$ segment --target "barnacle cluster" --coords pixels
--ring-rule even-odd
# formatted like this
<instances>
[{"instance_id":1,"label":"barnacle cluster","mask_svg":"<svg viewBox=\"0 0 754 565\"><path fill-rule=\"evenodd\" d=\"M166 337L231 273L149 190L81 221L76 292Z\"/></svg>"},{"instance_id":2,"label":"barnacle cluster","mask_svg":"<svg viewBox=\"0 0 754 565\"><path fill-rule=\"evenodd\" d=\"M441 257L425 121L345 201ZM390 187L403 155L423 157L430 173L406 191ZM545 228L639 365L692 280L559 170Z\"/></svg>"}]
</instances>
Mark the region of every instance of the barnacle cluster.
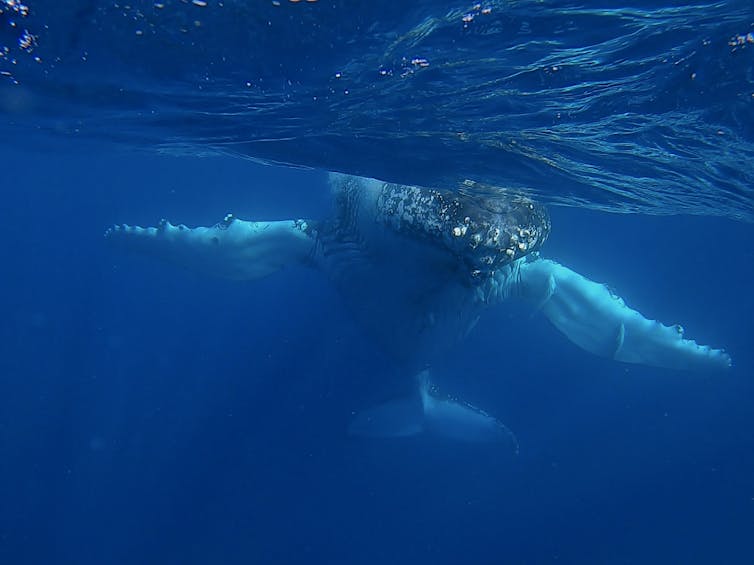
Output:
<instances>
[{"instance_id":1,"label":"barnacle cluster","mask_svg":"<svg viewBox=\"0 0 754 565\"><path fill-rule=\"evenodd\" d=\"M457 257L462 268L467 270L472 280L493 274L498 268L539 249L549 233L549 218L544 208L525 198L504 194L481 197L468 194L409 186L384 183L381 188L377 206L377 221L390 227L397 232L444 247Z\"/></svg>"}]
</instances>

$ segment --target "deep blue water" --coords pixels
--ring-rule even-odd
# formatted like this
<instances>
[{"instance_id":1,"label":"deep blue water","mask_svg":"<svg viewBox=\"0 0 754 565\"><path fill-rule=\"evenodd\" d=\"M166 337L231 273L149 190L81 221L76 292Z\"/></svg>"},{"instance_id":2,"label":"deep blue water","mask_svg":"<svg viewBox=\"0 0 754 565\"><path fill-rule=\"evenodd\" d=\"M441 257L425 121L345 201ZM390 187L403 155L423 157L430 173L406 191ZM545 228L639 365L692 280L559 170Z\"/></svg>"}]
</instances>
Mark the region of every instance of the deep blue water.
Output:
<instances>
[{"instance_id":1,"label":"deep blue water","mask_svg":"<svg viewBox=\"0 0 754 565\"><path fill-rule=\"evenodd\" d=\"M7 0L0 16L0 42L10 45L0 92L0 241L0 564L201 563L578 563L754 563L754 330L752 197L752 68L754 11L749 2L582 5L566 3L489 3L490 15L458 2L362 3L211 2L204 8L180 2L115 4L108 2L30 2L30 15L10 14ZM542 253L615 288L631 305L666 323L682 322L689 336L731 352L735 366L725 373L697 374L620 364L588 355L564 339L542 316L516 304L482 320L463 346L433 376L441 389L481 407L516 431L521 448L517 456L494 447L420 438L377 442L346 436L353 413L391 395L404 373L358 327L325 277L301 267L250 284L218 280L111 249L102 234L112 222L152 224L163 217L193 225L214 223L229 211L244 219L322 217L330 212L326 168L444 187L499 185L527 188L552 204L553 234ZM312 170L263 166L241 156L311 166ZM32 52L18 47L21 27L39 36ZM564 59L574 66L557 85L550 74ZM572 119L556 125L548 112L566 114L557 101L567 105ZM683 79L694 72L705 87L692 90Z\"/></svg>"}]
</instances>

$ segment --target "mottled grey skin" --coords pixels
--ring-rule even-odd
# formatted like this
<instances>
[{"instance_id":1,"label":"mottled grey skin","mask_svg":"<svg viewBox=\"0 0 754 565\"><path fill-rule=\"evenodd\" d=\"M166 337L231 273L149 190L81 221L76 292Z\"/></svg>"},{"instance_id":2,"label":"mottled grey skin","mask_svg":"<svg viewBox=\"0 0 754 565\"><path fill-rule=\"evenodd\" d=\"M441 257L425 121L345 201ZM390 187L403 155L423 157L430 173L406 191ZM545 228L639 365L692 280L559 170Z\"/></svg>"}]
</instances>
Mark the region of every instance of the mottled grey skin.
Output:
<instances>
[{"instance_id":1,"label":"mottled grey skin","mask_svg":"<svg viewBox=\"0 0 754 565\"><path fill-rule=\"evenodd\" d=\"M409 241L421 242L446 254L455 260L457 274L472 283L479 283L499 269L528 254L539 250L549 235L550 229L549 215L544 207L523 196L502 194L494 197L471 195L450 191L380 182L351 176L332 174L331 178L336 206L335 219L322 227L332 240L363 237L383 238L390 232ZM375 224L374 229L385 228L375 235L365 224Z\"/></svg>"},{"instance_id":2,"label":"mottled grey skin","mask_svg":"<svg viewBox=\"0 0 754 565\"><path fill-rule=\"evenodd\" d=\"M321 271L328 275L339 290L357 321L387 353L412 370L420 370L465 337L474 326L487 304L479 298L489 293L495 277L511 271L514 262L539 249L549 234L550 224L546 209L528 199L506 195L496 198L480 199L454 192L400 185L338 174L330 174L335 207L332 219L312 225L312 235L317 241L310 261Z\"/></svg>"}]
</instances>

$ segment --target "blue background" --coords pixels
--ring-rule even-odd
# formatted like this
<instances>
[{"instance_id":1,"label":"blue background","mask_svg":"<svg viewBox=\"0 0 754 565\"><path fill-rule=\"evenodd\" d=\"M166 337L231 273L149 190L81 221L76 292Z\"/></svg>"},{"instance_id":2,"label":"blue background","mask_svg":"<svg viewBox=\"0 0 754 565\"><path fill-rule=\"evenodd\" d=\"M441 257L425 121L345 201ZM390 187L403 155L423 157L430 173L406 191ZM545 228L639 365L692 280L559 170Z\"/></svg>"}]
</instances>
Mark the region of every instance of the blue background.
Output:
<instances>
[{"instance_id":1,"label":"blue background","mask_svg":"<svg viewBox=\"0 0 754 565\"><path fill-rule=\"evenodd\" d=\"M209 226L229 211L244 219L323 217L329 210L328 192L322 172L265 167L238 159L158 156L85 144L49 143L34 152L2 147L3 204L0 208L0 563L198 563L754 563L754 389L751 353L754 307L751 290L754 235L750 225L706 217L625 216L554 207L553 235L543 252L596 280L609 282L633 306L667 323L683 322L689 336L727 349L735 359L732 371L720 374L693 374L619 364L589 356L562 338L544 319L515 303L482 321L463 348L435 376L440 388L488 410L517 433L521 455L439 440L364 441L347 437L345 429L353 412L389 396L400 372L361 332L324 278L301 267L250 284L214 280L109 248L101 234L111 222L153 224L160 218Z\"/></svg>"}]
</instances>

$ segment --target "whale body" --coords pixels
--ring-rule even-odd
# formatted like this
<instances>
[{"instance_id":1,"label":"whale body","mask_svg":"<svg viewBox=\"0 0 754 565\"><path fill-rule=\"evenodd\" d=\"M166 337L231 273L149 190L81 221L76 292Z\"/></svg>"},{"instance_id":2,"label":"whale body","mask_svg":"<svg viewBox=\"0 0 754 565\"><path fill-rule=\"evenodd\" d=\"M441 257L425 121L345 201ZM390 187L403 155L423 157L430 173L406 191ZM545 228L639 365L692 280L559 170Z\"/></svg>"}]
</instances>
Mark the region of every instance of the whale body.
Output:
<instances>
[{"instance_id":1,"label":"whale body","mask_svg":"<svg viewBox=\"0 0 754 565\"><path fill-rule=\"evenodd\" d=\"M245 221L229 215L213 226L192 228L163 221L156 227L116 225L105 232L111 242L213 275L238 280L254 280L271 275L290 265L305 265L323 272L338 289L356 319L407 372L419 373L417 395L361 412L350 426L353 434L382 437L426 434L475 441L508 441L512 434L495 419L474 407L432 395L425 369L442 353L460 344L484 313L513 299L524 300L543 315L567 338L587 352L618 361L681 370L718 370L730 367L732 358L723 350L709 347L686 338L681 325L665 325L634 310L607 287L539 254L552 228L546 209L525 196L502 192L482 196L390 183L339 174L330 174L335 213L329 218L319 220Z\"/></svg>"}]
</instances>

